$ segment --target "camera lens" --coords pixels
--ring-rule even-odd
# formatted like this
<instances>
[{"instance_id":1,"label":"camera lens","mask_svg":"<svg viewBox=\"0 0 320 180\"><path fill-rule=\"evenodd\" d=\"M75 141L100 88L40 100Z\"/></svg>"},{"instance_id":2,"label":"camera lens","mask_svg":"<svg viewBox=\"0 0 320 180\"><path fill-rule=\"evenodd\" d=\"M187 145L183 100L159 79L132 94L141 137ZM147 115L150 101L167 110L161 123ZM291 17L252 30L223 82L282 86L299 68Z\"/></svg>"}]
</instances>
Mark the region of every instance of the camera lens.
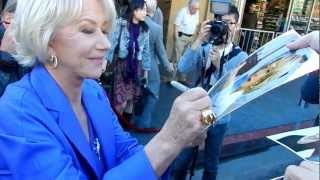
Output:
<instances>
[{"instance_id":1,"label":"camera lens","mask_svg":"<svg viewBox=\"0 0 320 180\"><path fill-rule=\"evenodd\" d=\"M222 21L211 21L210 23L211 27L210 31L211 31L210 39L211 43L215 45L219 45L223 43L226 43L228 38L228 27L227 23L226 23Z\"/></svg>"}]
</instances>

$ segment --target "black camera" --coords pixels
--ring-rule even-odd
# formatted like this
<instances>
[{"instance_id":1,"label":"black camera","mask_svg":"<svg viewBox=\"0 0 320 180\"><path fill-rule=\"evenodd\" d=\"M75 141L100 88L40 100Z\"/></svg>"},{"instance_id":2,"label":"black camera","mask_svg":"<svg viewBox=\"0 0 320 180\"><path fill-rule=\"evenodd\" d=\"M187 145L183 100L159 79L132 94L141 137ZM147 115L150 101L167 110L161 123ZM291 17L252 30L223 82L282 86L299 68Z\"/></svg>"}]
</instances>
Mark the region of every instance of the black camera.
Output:
<instances>
[{"instance_id":1,"label":"black camera","mask_svg":"<svg viewBox=\"0 0 320 180\"><path fill-rule=\"evenodd\" d=\"M220 45L224 43L227 43L229 35L229 28L227 23L223 21L217 20L213 20L215 21L211 21L207 24L211 25L210 33L209 42L214 45Z\"/></svg>"}]
</instances>

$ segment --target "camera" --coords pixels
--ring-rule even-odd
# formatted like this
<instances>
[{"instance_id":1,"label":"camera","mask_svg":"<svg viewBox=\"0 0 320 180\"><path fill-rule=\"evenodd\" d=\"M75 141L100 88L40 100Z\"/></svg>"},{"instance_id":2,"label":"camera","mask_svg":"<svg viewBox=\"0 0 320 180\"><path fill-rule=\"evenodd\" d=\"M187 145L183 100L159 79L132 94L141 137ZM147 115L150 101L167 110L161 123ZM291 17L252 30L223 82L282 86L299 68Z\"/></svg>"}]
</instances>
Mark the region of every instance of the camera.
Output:
<instances>
[{"instance_id":1,"label":"camera","mask_svg":"<svg viewBox=\"0 0 320 180\"><path fill-rule=\"evenodd\" d=\"M223 21L217 20L213 20L215 21L211 21L207 24L211 25L210 33L209 42L214 45L220 45L227 42L229 35L229 28L227 23Z\"/></svg>"}]
</instances>

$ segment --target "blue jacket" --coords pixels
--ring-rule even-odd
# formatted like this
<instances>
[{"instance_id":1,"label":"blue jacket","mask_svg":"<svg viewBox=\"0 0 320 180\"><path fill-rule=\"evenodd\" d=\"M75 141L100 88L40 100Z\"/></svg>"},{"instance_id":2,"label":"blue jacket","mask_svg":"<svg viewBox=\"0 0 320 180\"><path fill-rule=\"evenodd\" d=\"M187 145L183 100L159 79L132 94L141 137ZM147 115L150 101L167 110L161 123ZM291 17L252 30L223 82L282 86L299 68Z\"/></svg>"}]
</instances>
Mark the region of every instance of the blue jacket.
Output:
<instances>
[{"instance_id":1,"label":"blue jacket","mask_svg":"<svg viewBox=\"0 0 320 180\"><path fill-rule=\"evenodd\" d=\"M111 48L107 51L106 55L106 59L110 62L114 59L115 50L118 44L119 44L119 48L118 57L123 59L127 57L128 53L128 47L129 37L130 35L128 29L128 22L122 18L118 18L116 22L111 34L110 33ZM138 57L137 55L138 60L142 61L142 65L143 69L149 71L151 68L150 56L149 39L149 31L143 32L141 30L138 39L139 48Z\"/></svg>"},{"instance_id":2,"label":"blue jacket","mask_svg":"<svg viewBox=\"0 0 320 180\"><path fill-rule=\"evenodd\" d=\"M163 42L163 37L162 28L157 24L149 17L145 17L145 23L146 23L149 29L150 33L149 41L150 45L150 50L151 70L147 73L149 73L148 78L148 87L155 97L159 98L160 81L160 77L159 66L160 62L167 70L170 64L167 55Z\"/></svg>"},{"instance_id":3,"label":"blue jacket","mask_svg":"<svg viewBox=\"0 0 320 180\"><path fill-rule=\"evenodd\" d=\"M122 129L102 89L94 80L84 80L82 87L82 101L96 133L100 141L102 152L101 151L104 167L100 165L96 155L91 149L86 139L78 121L67 98L54 80L42 65L38 65L31 72L27 74L18 82L9 85L0 101L0 179L22 179L26 180L55 179L102 179L113 180L117 179L122 180L139 179L158 179L144 151L142 146L138 145L137 141Z\"/></svg>"}]
</instances>

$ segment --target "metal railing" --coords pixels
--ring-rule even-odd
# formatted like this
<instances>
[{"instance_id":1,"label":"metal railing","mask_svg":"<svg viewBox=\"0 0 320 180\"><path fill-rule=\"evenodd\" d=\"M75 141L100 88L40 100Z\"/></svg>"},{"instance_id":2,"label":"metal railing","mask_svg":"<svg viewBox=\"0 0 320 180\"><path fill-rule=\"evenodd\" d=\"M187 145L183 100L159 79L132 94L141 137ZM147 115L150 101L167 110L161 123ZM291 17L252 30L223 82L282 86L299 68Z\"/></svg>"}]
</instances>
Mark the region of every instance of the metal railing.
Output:
<instances>
[{"instance_id":1,"label":"metal railing","mask_svg":"<svg viewBox=\"0 0 320 180\"><path fill-rule=\"evenodd\" d=\"M252 29L240 28L240 35L238 39L238 43L241 48L245 51L250 54L251 53L271 40L277 36L278 36L278 34L272 31L268 31Z\"/></svg>"}]
</instances>

